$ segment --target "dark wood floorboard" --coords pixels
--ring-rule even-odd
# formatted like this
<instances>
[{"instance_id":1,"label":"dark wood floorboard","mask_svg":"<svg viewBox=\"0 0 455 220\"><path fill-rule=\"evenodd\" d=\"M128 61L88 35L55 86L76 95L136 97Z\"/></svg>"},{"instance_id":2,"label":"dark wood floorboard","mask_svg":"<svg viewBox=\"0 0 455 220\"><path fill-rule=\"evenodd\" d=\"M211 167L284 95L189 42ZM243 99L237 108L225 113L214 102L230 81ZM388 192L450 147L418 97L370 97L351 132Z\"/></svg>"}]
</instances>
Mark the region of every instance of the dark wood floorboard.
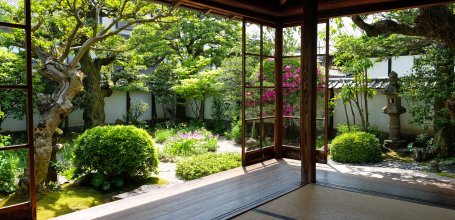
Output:
<instances>
[{"instance_id":1,"label":"dark wood floorboard","mask_svg":"<svg viewBox=\"0 0 455 220\"><path fill-rule=\"evenodd\" d=\"M235 216L279 197L301 187L300 178L300 161L290 160L271 160L262 163L235 169L196 180L110 203L62 216L58 219L133 219L183 219L187 220L194 219L225 219ZM414 202L427 204L447 208L455 208L455 189L439 187L433 181L429 186L405 183L400 181L392 181L392 178L377 179L341 173L324 169L317 169L317 183L324 186Z\"/></svg>"}]
</instances>

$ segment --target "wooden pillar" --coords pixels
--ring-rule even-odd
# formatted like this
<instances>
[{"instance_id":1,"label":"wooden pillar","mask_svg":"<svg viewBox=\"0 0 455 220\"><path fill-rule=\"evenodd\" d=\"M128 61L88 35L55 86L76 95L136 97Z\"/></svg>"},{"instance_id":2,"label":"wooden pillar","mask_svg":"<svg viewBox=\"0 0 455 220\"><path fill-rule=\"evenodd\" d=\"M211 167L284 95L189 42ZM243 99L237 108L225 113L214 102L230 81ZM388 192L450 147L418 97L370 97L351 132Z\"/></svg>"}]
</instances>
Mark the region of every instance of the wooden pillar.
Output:
<instances>
[{"instance_id":1,"label":"wooden pillar","mask_svg":"<svg viewBox=\"0 0 455 220\"><path fill-rule=\"evenodd\" d=\"M245 103L246 99L245 96L245 83L246 77L245 79L246 65L246 54L245 56L246 50L246 22L244 19L242 22L242 118L241 116L242 124L242 165L245 166L246 164L246 155L245 150L246 152L245 139L245 128L246 130L245 121Z\"/></svg>"},{"instance_id":2,"label":"wooden pillar","mask_svg":"<svg viewBox=\"0 0 455 220\"><path fill-rule=\"evenodd\" d=\"M317 47L317 0L303 0L303 23L301 37L301 53L302 79L301 83L302 89L301 110L300 114L301 130L301 161L302 165L301 181L305 183L314 183L316 180L315 145L316 139L316 91L317 69L316 59Z\"/></svg>"},{"instance_id":3,"label":"wooden pillar","mask_svg":"<svg viewBox=\"0 0 455 220\"><path fill-rule=\"evenodd\" d=\"M129 115L131 104L131 99L129 91L127 91L126 94L126 123L128 124L130 121Z\"/></svg>"},{"instance_id":4,"label":"wooden pillar","mask_svg":"<svg viewBox=\"0 0 455 220\"><path fill-rule=\"evenodd\" d=\"M275 158L278 159L282 158L282 151L283 129L283 100L282 77L282 59L283 37L283 28L281 23L278 23L275 29L275 88L276 100L275 107L275 116L274 139L274 146Z\"/></svg>"},{"instance_id":5,"label":"wooden pillar","mask_svg":"<svg viewBox=\"0 0 455 220\"><path fill-rule=\"evenodd\" d=\"M326 20L325 47L325 70L324 91L324 161L327 162L328 151L328 147L329 125L329 103L330 99L329 94L329 90L328 86L329 86L330 55L329 45L330 29L330 20Z\"/></svg>"}]
</instances>

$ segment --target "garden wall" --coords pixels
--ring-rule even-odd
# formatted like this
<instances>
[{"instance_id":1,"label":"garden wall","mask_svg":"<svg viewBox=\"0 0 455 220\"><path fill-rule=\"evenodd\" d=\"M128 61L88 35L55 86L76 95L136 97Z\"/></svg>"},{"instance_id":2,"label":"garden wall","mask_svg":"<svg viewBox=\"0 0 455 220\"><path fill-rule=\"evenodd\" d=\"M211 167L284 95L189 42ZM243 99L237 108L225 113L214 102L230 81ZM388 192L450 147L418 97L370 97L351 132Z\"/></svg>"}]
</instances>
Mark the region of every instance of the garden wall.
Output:
<instances>
[{"instance_id":1,"label":"garden wall","mask_svg":"<svg viewBox=\"0 0 455 220\"><path fill-rule=\"evenodd\" d=\"M118 119L122 120L126 112L126 92L120 91L114 91L111 97L105 98L106 123L113 124ZM376 95L369 102L370 120L370 124L378 127L384 132L388 132L388 115L384 114L382 109L386 104L386 97L381 94L382 90L378 90ZM401 56L403 57L393 58L392 65L392 70L396 72L401 76L409 74L411 70L414 56ZM401 118L402 134L417 134L422 132L421 129L409 123L412 116L408 113L404 113ZM388 67L388 63L387 60L375 64L368 72L371 78L380 78L387 77ZM18 131L25 130L25 120L6 119L2 124L2 130ZM335 128L339 124L346 123L345 115L342 103L336 100L336 105L334 113L334 124ZM138 101L142 101L147 103L151 108L151 94L144 92L131 92L130 95L132 104ZM77 127L83 125L82 110L76 110L69 115L69 127ZM209 97L205 104L205 119L212 119L211 115L212 107L213 97ZM321 96L318 100L318 108L317 118L323 118L323 99ZM191 108L192 101L187 101L186 106L186 116L190 118L195 118L194 114ZM158 119L163 119L164 115L161 103L156 103ZM151 111L149 110L143 115L143 120L151 120ZM34 119L35 127L38 121L39 116L35 109ZM403 106L406 107L407 103L403 99ZM360 119L357 115L357 123L360 123Z\"/></svg>"}]
</instances>

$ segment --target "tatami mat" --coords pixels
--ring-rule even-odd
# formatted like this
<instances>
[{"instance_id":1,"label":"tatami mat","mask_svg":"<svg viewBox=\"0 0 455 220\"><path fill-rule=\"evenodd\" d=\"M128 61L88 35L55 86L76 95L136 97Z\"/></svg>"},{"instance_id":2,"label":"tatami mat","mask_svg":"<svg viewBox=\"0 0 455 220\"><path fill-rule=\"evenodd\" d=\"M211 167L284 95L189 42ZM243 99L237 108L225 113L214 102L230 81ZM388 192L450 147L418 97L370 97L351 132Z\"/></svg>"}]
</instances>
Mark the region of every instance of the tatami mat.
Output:
<instances>
[{"instance_id":1,"label":"tatami mat","mask_svg":"<svg viewBox=\"0 0 455 220\"><path fill-rule=\"evenodd\" d=\"M286 195L243 214L235 218L238 219L281 219L285 220L300 219L316 219L320 220L329 219L347 219L351 220L356 219L378 219L382 220L389 219L397 220L401 219L406 220L410 219L415 220L455 220L455 211L453 210L429 206L397 200L352 192L311 184Z\"/></svg>"}]
</instances>

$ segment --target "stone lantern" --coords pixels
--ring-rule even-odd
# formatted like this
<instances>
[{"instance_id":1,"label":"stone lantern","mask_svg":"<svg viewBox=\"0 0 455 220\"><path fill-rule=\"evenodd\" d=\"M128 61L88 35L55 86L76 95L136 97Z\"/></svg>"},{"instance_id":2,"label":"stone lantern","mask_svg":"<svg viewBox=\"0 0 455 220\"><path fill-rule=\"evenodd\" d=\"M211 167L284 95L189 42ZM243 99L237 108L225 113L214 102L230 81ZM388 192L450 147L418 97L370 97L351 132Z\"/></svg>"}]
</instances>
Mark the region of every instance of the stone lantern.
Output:
<instances>
[{"instance_id":1,"label":"stone lantern","mask_svg":"<svg viewBox=\"0 0 455 220\"><path fill-rule=\"evenodd\" d=\"M384 141L384 146L388 148L395 149L399 148L404 146L405 141L400 138L400 115L406 112L405 108L401 106L401 99L397 94L399 90L398 79L398 74L392 71L389 75L389 83L384 89L383 93L387 98L387 105L383 108L383 112L389 115L389 135L388 139Z\"/></svg>"}]
</instances>

